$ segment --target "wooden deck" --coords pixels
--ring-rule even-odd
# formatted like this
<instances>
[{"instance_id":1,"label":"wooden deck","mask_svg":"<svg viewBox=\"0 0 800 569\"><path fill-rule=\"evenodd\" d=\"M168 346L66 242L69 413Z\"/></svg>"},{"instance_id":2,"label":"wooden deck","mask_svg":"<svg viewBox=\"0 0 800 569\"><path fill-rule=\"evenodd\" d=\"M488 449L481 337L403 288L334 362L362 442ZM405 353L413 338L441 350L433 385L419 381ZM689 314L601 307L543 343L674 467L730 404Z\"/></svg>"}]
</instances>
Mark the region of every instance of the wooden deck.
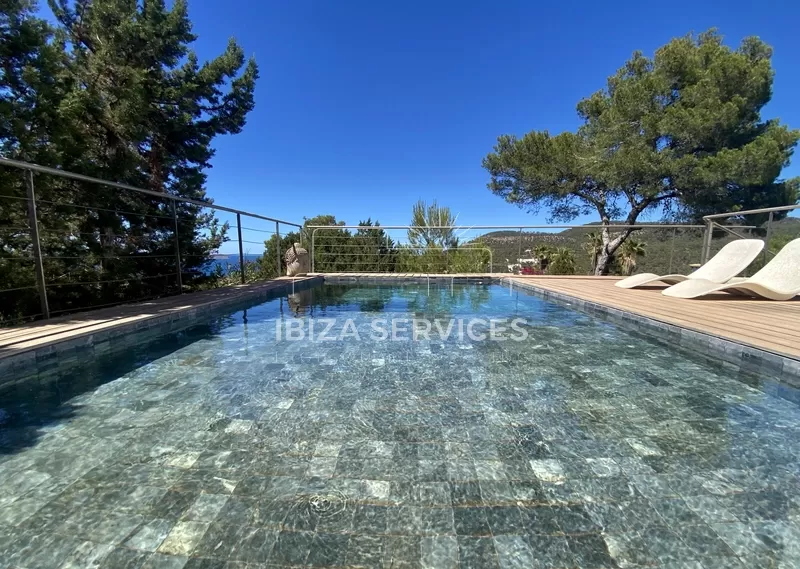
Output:
<instances>
[{"instance_id":1,"label":"wooden deck","mask_svg":"<svg viewBox=\"0 0 800 569\"><path fill-rule=\"evenodd\" d=\"M752 299L721 293L698 299L679 299L661 295L664 286L655 286L636 289L623 289L613 286L618 277L571 277L513 276L512 281L529 283L537 287L641 315L673 325L713 335L800 360L800 297L782 302Z\"/></svg>"},{"instance_id":2,"label":"wooden deck","mask_svg":"<svg viewBox=\"0 0 800 569\"><path fill-rule=\"evenodd\" d=\"M79 337L89 336L118 327L141 323L145 324L149 319L190 310L201 310L225 303L234 303L268 290L282 286L288 281L300 282L307 278L296 278L283 277L274 280L167 297L149 301L117 306L68 315L43 321L7 328L0 328L0 360L8 357Z\"/></svg>"}]
</instances>

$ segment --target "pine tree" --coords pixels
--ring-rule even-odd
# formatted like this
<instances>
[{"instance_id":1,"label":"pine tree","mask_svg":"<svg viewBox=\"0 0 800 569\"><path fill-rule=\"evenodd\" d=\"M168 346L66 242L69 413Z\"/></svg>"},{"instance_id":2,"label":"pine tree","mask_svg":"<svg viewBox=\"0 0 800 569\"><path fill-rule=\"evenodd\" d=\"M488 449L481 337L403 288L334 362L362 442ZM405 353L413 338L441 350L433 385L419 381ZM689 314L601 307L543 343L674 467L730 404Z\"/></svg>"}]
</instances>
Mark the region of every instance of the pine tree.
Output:
<instances>
[{"instance_id":1,"label":"pine tree","mask_svg":"<svg viewBox=\"0 0 800 569\"><path fill-rule=\"evenodd\" d=\"M60 74L64 65L63 47L46 21L35 16L36 4L31 0L0 0L0 155L42 163L53 163L58 161L63 140L69 137L65 123L54 110L63 94L64 86ZM39 312L39 302L35 284L32 248L25 197L26 191L21 172L4 168L0 169L0 207L0 289L14 289L0 295L0 322Z\"/></svg>"},{"instance_id":2,"label":"pine tree","mask_svg":"<svg viewBox=\"0 0 800 569\"><path fill-rule=\"evenodd\" d=\"M204 170L215 153L210 144L217 135L240 132L252 107L257 68L252 58L246 64L242 48L232 39L223 54L202 66L189 46L197 38L192 33L185 0L177 0L169 11L162 0L148 0L140 4L126 0L75 0L50 0L50 6L67 34L71 51L70 71L73 78L73 89L65 98L61 110L74 116L94 142L92 161L95 175L187 198L206 199ZM154 211L163 217L112 218L111 226L117 230L122 223L148 243L148 252L166 255L159 261L147 262L148 273L160 274L174 270L174 260L168 257L173 246L167 201L133 195L122 198L108 193L117 209ZM221 232L212 214L196 206L178 203L179 234L185 277L193 275L207 260L208 254L221 243Z\"/></svg>"},{"instance_id":3,"label":"pine tree","mask_svg":"<svg viewBox=\"0 0 800 569\"><path fill-rule=\"evenodd\" d=\"M206 201L204 172L214 155L212 141L219 135L239 133L254 105L254 90L258 72L254 59L246 61L242 48L232 39L222 55L202 65L190 46L195 40L185 0L176 0L169 10L163 0L48 0L58 24L53 28L34 16L35 4L30 0L0 0L5 3L0 25L3 73L0 97L0 146L6 155L180 197ZM67 310L177 292L175 233L171 200L46 176L37 176L45 269L52 309ZM211 254L225 239L225 229L207 208L176 202L183 285L199 284ZM1 172L1 187L25 194L18 172ZM2 223L11 225L11 217L0 210ZM85 281L105 284L79 285Z\"/></svg>"},{"instance_id":4,"label":"pine tree","mask_svg":"<svg viewBox=\"0 0 800 569\"><path fill-rule=\"evenodd\" d=\"M392 272L395 264L395 243L381 227L378 221L372 222L371 217L364 221L360 221L358 229L352 237L350 249L353 253L353 270L357 272Z\"/></svg>"},{"instance_id":5,"label":"pine tree","mask_svg":"<svg viewBox=\"0 0 800 569\"><path fill-rule=\"evenodd\" d=\"M520 138L510 134L499 137L494 150L482 161L490 176L489 189L509 202L529 210L546 207L554 220L568 221L581 214L596 213L602 221L599 228L602 241L594 273L607 274L615 252L632 233L630 228L613 233L609 227L614 219L633 226L642 215L663 212L667 218L695 219L709 213L790 204L797 202L799 181L779 178L800 137L800 132L760 115L771 96L774 73L771 63L772 49L756 37L745 38L736 50L725 46L715 30L698 35L674 39L649 58L637 51L607 82L606 87L578 103L577 110L582 123L578 130L552 136L546 131L532 131Z\"/></svg>"}]
</instances>

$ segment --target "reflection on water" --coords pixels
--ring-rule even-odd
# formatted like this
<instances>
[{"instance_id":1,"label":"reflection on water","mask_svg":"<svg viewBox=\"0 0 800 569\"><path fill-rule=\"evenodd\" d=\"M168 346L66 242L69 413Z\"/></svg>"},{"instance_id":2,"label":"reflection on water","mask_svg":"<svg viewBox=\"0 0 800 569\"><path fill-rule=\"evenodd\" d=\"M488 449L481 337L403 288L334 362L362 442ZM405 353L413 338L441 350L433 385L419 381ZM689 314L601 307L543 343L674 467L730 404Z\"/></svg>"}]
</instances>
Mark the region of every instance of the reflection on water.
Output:
<instances>
[{"instance_id":1,"label":"reflection on water","mask_svg":"<svg viewBox=\"0 0 800 569\"><path fill-rule=\"evenodd\" d=\"M793 389L728 367L709 365L585 316L502 287L479 285L371 287L327 285L216 317L209 323L59 372L57 366L0 394L0 566L131 567L153 566L214 567L235 564L335 567L791 567L799 564L800 417ZM478 342L462 337L377 342L368 333L331 343L278 341L278 324L292 320L334 319L334 337L349 318L359 330L368 329L373 318L526 318L527 342Z\"/></svg>"}]
</instances>

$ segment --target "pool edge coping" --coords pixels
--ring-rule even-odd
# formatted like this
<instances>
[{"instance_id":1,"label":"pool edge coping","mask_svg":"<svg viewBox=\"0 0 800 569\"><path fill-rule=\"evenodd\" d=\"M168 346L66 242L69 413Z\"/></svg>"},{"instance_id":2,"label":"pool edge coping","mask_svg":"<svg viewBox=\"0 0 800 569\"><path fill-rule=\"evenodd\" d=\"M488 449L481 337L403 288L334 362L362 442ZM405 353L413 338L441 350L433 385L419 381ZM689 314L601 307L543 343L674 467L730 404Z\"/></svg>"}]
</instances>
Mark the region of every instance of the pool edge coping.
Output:
<instances>
[{"instance_id":1,"label":"pool edge coping","mask_svg":"<svg viewBox=\"0 0 800 569\"><path fill-rule=\"evenodd\" d=\"M274 279L257 283L252 288L239 290L236 295L217 298L184 307L166 307L152 314L142 315L117 324L113 323L103 328L97 328L101 323L77 331L67 337L57 338L10 353L0 354L0 388L26 377L25 372L38 370L41 364L59 357L66 357L68 361L91 350L99 354L106 353L112 349L111 343L140 332L148 335L174 332L191 326L204 317L210 311L271 296L277 294L284 294L294 289L304 290L312 286L324 283L324 278L318 276L301 277L296 281L285 279ZM10 376L6 382L6 376Z\"/></svg>"},{"instance_id":2,"label":"pool edge coping","mask_svg":"<svg viewBox=\"0 0 800 569\"><path fill-rule=\"evenodd\" d=\"M74 358L88 350L103 353L111 349L110 342L138 332L168 333L188 327L204 316L205 312L286 292L294 286L300 285L303 289L325 283L404 284L416 284L449 282L499 284L515 286L538 297L603 319L633 331L639 332L676 348L717 361L722 361L750 371L770 371L788 379L790 384L800 386L800 360L740 342L669 323L658 319L591 301L504 276L495 275L375 276L370 275L346 276L314 274L297 281L278 279L262 282L251 290L242 290L239 294L185 307L174 307L99 330L90 329L9 354L0 354L0 374L11 376L7 382L0 378L0 387L18 380L17 375L31 369L35 370L44 362L68 355Z\"/></svg>"}]
</instances>

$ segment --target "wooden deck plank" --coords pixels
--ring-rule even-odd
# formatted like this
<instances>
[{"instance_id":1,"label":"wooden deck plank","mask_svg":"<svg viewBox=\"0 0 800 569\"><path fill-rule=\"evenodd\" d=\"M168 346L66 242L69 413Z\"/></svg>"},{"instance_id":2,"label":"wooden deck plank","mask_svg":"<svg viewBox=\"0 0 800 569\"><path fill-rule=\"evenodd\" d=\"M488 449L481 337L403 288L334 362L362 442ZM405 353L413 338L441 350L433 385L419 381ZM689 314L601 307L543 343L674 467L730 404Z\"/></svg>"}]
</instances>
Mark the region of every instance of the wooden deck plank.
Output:
<instances>
[{"instance_id":1,"label":"wooden deck plank","mask_svg":"<svg viewBox=\"0 0 800 569\"><path fill-rule=\"evenodd\" d=\"M660 290L646 291L628 291L614 287L613 291L608 291L602 298L629 306L638 306L666 314L685 315L696 320L698 308L702 309L700 314L713 314L716 320L729 323L733 326L742 324L742 315L754 315L756 319L746 322L750 327L768 330L774 330L775 321L789 324L797 321L797 315L788 314L784 308L779 308L780 312L775 310L774 302L753 300L719 295L706 301L698 300L671 299L660 294ZM577 293L583 292L578 287L572 286L571 290ZM770 316L769 320L764 319L765 314Z\"/></svg>"},{"instance_id":2,"label":"wooden deck plank","mask_svg":"<svg viewBox=\"0 0 800 569\"><path fill-rule=\"evenodd\" d=\"M769 305L776 303L767 301L755 301L747 299L737 299L727 295L719 295L714 301L728 300L722 308L712 305L708 306L707 313L714 313L717 321L729 323L732 327L742 325L741 314L753 314L758 317L770 313L769 321L759 318L747 322L748 326L765 331L769 333L775 329L774 324L775 320L788 324L796 321L797 315L788 314L783 310L778 313L774 313ZM660 290L628 290L615 288L606 292L604 299L616 301L627 306L644 306L655 312L661 313L665 316L672 314L676 316L685 315L691 317L696 313L698 305L696 301L681 301L669 306L663 306L653 301L653 293L660 293ZM582 287L574 285L562 286L563 291L569 290L578 297L585 291ZM729 307L731 302L737 302L741 310L734 312L730 311ZM667 298L660 294L658 298ZM751 305L752 302L761 303Z\"/></svg>"},{"instance_id":3,"label":"wooden deck plank","mask_svg":"<svg viewBox=\"0 0 800 569\"><path fill-rule=\"evenodd\" d=\"M526 282L537 287L614 308L652 318L670 324L724 338L794 358L800 360L800 297L784 302L779 302L737 297L722 293L699 299L679 299L661 295L662 287L651 287L643 289L621 289L614 286L615 278L601 280L594 277L571 278L511 277L512 282Z\"/></svg>"},{"instance_id":4,"label":"wooden deck plank","mask_svg":"<svg viewBox=\"0 0 800 569\"><path fill-rule=\"evenodd\" d=\"M581 298L600 301L604 304L626 309L643 309L663 317L685 318L690 321L696 321L706 315L714 316L712 323L721 323L731 327L738 327L744 324L754 329L763 330L767 335L775 332L777 323L788 326L787 330L780 330L779 337L795 331L791 324L797 323L797 315L787 314L784 307L780 314L774 312L766 301L744 299L718 297L705 303L694 300L671 299L660 294L659 290L648 290L628 291L621 289L604 290L601 294L574 286L560 286L559 290ZM552 282L545 286L553 286ZM756 318L749 319L750 315Z\"/></svg>"}]
</instances>

